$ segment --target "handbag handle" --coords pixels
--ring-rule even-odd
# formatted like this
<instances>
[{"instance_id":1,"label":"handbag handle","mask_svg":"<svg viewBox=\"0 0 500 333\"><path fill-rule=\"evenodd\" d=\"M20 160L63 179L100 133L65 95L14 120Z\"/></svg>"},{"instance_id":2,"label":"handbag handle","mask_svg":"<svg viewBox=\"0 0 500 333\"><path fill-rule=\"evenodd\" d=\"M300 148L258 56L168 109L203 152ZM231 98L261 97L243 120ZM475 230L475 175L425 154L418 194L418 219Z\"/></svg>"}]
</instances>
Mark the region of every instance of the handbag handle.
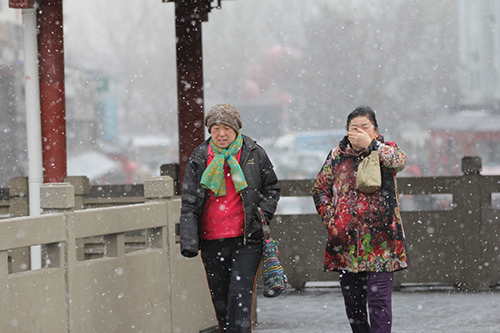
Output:
<instances>
[{"instance_id":1,"label":"handbag handle","mask_svg":"<svg viewBox=\"0 0 500 333\"><path fill-rule=\"evenodd\" d=\"M269 224L265 215L263 211L260 207L257 207L257 211L259 215L262 225L263 232L264 236L264 239L270 239L270 231Z\"/></svg>"}]
</instances>

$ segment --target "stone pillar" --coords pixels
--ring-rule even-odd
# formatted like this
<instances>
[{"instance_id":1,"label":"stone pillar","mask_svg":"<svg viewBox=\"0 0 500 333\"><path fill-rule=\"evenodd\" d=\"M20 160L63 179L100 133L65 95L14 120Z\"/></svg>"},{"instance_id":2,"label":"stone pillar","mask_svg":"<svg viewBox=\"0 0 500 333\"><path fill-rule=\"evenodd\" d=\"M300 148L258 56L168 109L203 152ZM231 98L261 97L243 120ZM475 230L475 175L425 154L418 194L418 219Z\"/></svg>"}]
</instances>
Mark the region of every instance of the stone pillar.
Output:
<instances>
[{"instance_id":1,"label":"stone pillar","mask_svg":"<svg viewBox=\"0 0 500 333\"><path fill-rule=\"evenodd\" d=\"M10 180L9 188L10 202L10 210L9 208L10 217L16 217L29 216L29 186L27 177L15 177Z\"/></svg>"},{"instance_id":2,"label":"stone pillar","mask_svg":"<svg viewBox=\"0 0 500 333\"><path fill-rule=\"evenodd\" d=\"M15 177L10 180L9 189L10 200L9 201L9 213L10 217L18 217L29 216L29 186L27 177ZM9 271L14 273L26 271L31 269L30 258L30 247L23 247L21 248L13 249L9 255L10 256Z\"/></svg>"},{"instance_id":3,"label":"stone pillar","mask_svg":"<svg viewBox=\"0 0 500 333\"><path fill-rule=\"evenodd\" d=\"M481 157L477 156L466 156L462 158L462 162L461 169L464 174L464 175L473 174L478 174L481 172L482 168L482 164Z\"/></svg>"},{"instance_id":4,"label":"stone pillar","mask_svg":"<svg viewBox=\"0 0 500 333\"><path fill-rule=\"evenodd\" d=\"M148 200L153 200L164 199L172 197L175 193L175 189L174 182L173 178L169 176L162 176L156 177L147 178L144 183L144 197Z\"/></svg>"},{"instance_id":5,"label":"stone pillar","mask_svg":"<svg viewBox=\"0 0 500 333\"><path fill-rule=\"evenodd\" d=\"M81 210L85 208L84 198L90 193L90 185L89 178L85 176L69 176L65 178L65 182L72 184L74 188L75 199L74 197L75 202L74 209L77 210Z\"/></svg>"},{"instance_id":6,"label":"stone pillar","mask_svg":"<svg viewBox=\"0 0 500 333\"><path fill-rule=\"evenodd\" d=\"M482 279L483 271L483 263L481 259L483 256L483 245L481 232L484 222L481 215L481 191L480 187L481 181L481 177L480 172L482 168L481 158L477 156L467 156L462 158L462 171L464 174L461 179L462 183L461 190L456 193L459 196L458 200L462 209L464 228L462 229L463 235L463 252L461 268L461 281L458 286L461 290L476 290L491 287Z\"/></svg>"},{"instance_id":7,"label":"stone pillar","mask_svg":"<svg viewBox=\"0 0 500 333\"><path fill-rule=\"evenodd\" d=\"M159 177L151 177L146 179L144 183L144 195L147 201L166 201L174 196L174 181L172 177L168 176L161 176ZM163 228L149 229L147 237L148 247L156 248L160 248L164 246L164 244L168 244L169 233L174 232L177 236L178 232L178 223L174 222L171 226L168 221L168 229ZM166 206L167 211L165 216L169 216L168 212L172 209L171 207L172 203L170 199Z\"/></svg>"},{"instance_id":8,"label":"stone pillar","mask_svg":"<svg viewBox=\"0 0 500 333\"><path fill-rule=\"evenodd\" d=\"M43 214L60 213L70 211L75 207L75 192L74 187L72 184L65 182L61 183L47 183L41 186L41 207L43 211Z\"/></svg>"},{"instance_id":9,"label":"stone pillar","mask_svg":"<svg viewBox=\"0 0 500 333\"><path fill-rule=\"evenodd\" d=\"M169 164L165 164L161 165L160 170L161 177L162 176L169 176L173 178L174 184L174 194L179 196L180 192L180 173L179 164L177 163L171 163Z\"/></svg>"}]
</instances>

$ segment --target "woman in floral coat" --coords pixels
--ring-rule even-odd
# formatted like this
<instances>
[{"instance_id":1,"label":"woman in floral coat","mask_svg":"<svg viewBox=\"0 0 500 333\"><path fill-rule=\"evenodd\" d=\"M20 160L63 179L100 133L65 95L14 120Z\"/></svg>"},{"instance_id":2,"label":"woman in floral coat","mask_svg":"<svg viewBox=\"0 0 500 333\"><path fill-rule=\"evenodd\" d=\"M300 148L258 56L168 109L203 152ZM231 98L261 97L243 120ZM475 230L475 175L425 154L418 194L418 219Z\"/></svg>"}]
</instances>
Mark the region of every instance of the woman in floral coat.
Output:
<instances>
[{"instance_id":1,"label":"woman in floral coat","mask_svg":"<svg viewBox=\"0 0 500 333\"><path fill-rule=\"evenodd\" d=\"M362 105L348 115L347 122L347 134L338 145L329 154L313 185L313 197L317 210L328 230L328 241L325 253L324 264L325 271L338 271L347 314L353 332L391 332L392 314L391 303L393 272L411 266L407 251L404 232L400 215L396 181L396 174L405 167L407 159L406 154L393 142L385 142L383 137L378 132L378 126L374 111L369 107ZM382 176L382 185L380 189L371 194L362 193L356 187L356 175L359 163L374 150L378 150ZM368 321L367 304L370 320Z\"/></svg>"}]
</instances>

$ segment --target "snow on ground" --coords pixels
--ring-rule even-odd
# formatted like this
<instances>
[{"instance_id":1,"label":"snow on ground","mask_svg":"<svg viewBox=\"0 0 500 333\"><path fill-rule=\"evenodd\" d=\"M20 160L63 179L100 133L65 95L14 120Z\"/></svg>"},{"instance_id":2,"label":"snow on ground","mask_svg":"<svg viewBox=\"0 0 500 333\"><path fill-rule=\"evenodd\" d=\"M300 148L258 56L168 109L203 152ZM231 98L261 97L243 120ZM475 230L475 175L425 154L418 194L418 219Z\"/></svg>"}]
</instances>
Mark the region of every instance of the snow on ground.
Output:
<instances>
[{"instance_id":1,"label":"snow on ground","mask_svg":"<svg viewBox=\"0 0 500 333\"><path fill-rule=\"evenodd\" d=\"M416 291L415 292L397 291L393 292L393 333L426 333L430 332L449 333L467 333L500 332L500 290L469 293L451 290L447 291ZM258 324L253 331L261 333L268 333L289 332L293 333L332 332L351 332L343 305L343 299L339 288L307 288L302 291L288 291L276 298L266 298L262 296L262 290L258 290L257 311L257 318Z\"/></svg>"}]
</instances>

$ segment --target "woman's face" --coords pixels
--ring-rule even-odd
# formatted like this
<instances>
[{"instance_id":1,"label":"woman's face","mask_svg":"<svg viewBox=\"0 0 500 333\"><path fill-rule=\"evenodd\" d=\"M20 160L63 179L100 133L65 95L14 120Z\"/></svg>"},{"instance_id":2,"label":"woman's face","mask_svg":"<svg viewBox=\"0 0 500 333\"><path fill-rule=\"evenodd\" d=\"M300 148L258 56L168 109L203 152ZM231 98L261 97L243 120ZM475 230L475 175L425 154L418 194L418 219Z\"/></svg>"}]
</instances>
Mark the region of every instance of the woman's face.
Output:
<instances>
[{"instance_id":1,"label":"woman's face","mask_svg":"<svg viewBox=\"0 0 500 333\"><path fill-rule=\"evenodd\" d=\"M223 149L227 149L235 140L237 136L237 132L231 127L224 124L216 124L211 127L210 132L213 141L216 146Z\"/></svg>"},{"instance_id":2,"label":"woman's face","mask_svg":"<svg viewBox=\"0 0 500 333\"><path fill-rule=\"evenodd\" d=\"M363 130L365 132L369 135L371 139L375 139L377 136L377 130L378 130L373 124L367 116L358 116L360 117L353 118L350 123L348 128L349 132L355 132L359 129Z\"/></svg>"}]
</instances>

